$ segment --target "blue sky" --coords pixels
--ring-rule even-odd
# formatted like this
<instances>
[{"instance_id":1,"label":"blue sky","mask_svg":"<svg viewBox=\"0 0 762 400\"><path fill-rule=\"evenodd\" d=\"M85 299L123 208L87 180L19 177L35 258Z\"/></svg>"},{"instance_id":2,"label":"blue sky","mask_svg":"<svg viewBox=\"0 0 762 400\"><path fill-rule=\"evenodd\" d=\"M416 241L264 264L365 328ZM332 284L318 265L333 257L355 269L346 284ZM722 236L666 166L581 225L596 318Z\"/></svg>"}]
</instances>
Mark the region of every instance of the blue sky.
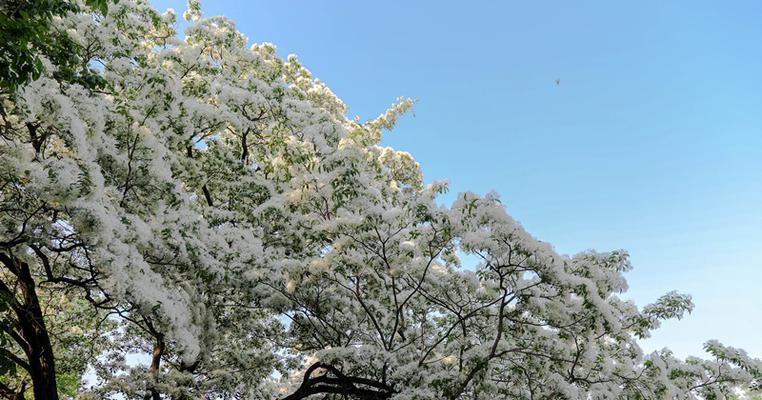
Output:
<instances>
[{"instance_id":1,"label":"blue sky","mask_svg":"<svg viewBox=\"0 0 762 400\"><path fill-rule=\"evenodd\" d=\"M668 323L643 345L647 350L669 346L679 355L701 354L701 343L712 338L762 356L762 211L762 23L762 1L643 1L630 3L599 1L552 2L344 1L215 1L202 2L203 14L230 16L251 42L274 42L282 56L293 53L349 105L349 115L368 119L380 114L398 95L416 98L415 117L405 117L383 143L410 152L421 163L426 181L449 179L453 193L467 190L483 193L494 190L500 193L508 211L539 239L550 242L562 253L623 248L629 250L636 270L628 274L631 290L627 295L643 305L672 289L693 294L696 311L683 321ZM158 9L172 7L182 14L184 1L153 0Z\"/></svg>"}]
</instances>

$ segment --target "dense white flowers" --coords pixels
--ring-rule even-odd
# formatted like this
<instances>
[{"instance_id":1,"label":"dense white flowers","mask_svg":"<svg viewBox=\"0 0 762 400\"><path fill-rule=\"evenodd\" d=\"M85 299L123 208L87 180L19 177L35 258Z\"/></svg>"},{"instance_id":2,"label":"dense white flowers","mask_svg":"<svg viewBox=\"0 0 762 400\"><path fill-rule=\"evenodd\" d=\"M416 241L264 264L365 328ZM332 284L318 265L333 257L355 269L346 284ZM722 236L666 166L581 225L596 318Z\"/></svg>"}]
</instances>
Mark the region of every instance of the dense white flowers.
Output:
<instances>
[{"instance_id":1,"label":"dense white flowers","mask_svg":"<svg viewBox=\"0 0 762 400\"><path fill-rule=\"evenodd\" d=\"M319 394L371 399L561 398L604 399L721 398L761 377L760 363L739 350L708 341L707 350L715 360L677 360L667 350L645 356L636 343L666 318L680 318L693 307L689 296L670 293L641 309L617 296L628 288L623 273L631 269L626 251L586 252L571 257L557 254L550 245L534 238L506 213L496 194L462 193L450 207L437 206L436 196L448 189L444 182L423 186L420 167L410 154L379 146L382 136L414 103L402 97L378 118L365 122L346 118L346 105L292 56L280 60L272 43L247 46L246 39L225 17L202 18L198 1L189 1L184 17L190 23L182 40L174 32L175 11L159 14L143 0L119 0L104 17L75 12L54 22L83 48L82 64L98 63L103 84L96 89L58 79L54 67L3 101L3 129L0 144L0 250L32 264L41 283L73 288L116 325L108 334L112 346L88 359L100 379L89 395L134 398L304 398ZM126 363L125 353L144 354L150 366ZM462 254L479 262L462 266Z\"/></svg>"}]
</instances>

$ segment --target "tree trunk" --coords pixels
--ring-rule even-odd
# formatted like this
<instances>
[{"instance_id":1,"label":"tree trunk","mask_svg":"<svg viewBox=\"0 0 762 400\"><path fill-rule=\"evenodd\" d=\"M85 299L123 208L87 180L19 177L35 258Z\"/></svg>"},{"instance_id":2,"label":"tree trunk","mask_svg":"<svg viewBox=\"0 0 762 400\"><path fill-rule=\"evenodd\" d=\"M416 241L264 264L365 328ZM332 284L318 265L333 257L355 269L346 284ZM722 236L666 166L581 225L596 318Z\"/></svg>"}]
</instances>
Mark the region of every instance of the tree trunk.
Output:
<instances>
[{"instance_id":1,"label":"tree trunk","mask_svg":"<svg viewBox=\"0 0 762 400\"><path fill-rule=\"evenodd\" d=\"M146 399L157 400L161 400L161 395L154 385L159 376L161 358L164 351L164 342L162 334L157 334L152 356L152 361L148 371L150 377L153 381L149 383L149 394L145 396Z\"/></svg>"},{"instance_id":2,"label":"tree trunk","mask_svg":"<svg viewBox=\"0 0 762 400\"><path fill-rule=\"evenodd\" d=\"M36 292L36 286L27 263L21 261L10 255L0 253L0 260L18 279L17 283L21 293L21 301L14 301L11 305L18 319L19 333L25 343L19 343L28 358L29 372L32 382L35 399L58 400L54 355L48 332L46 328L43 315Z\"/></svg>"}]
</instances>

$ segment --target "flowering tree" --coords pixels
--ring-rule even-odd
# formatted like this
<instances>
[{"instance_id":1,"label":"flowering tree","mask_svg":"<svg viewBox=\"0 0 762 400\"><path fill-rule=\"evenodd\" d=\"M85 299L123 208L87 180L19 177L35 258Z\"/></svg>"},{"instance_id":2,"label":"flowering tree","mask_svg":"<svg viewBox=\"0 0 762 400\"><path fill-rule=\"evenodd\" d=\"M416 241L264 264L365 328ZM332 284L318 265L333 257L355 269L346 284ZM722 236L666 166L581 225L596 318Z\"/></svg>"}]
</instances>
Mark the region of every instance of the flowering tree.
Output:
<instances>
[{"instance_id":1,"label":"flowering tree","mask_svg":"<svg viewBox=\"0 0 762 400\"><path fill-rule=\"evenodd\" d=\"M624 251L563 256L531 236L505 212L496 195L461 194L451 207L437 206L436 197L448 188L439 182L424 187L419 166L409 154L380 146L381 137L413 103L402 98L378 118L364 122L346 119L346 106L292 56L282 61L271 44L247 45L247 39L224 17L201 18L200 5L192 0L183 16L190 22L183 39L176 37L174 11L159 14L144 0L69 2L50 15L46 41L65 40L70 50L64 58L40 44L28 56L40 63L39 71L15 76L16 82L3 85L0 136L0 345L0 396L19 400L30 390L37 399L54 399L71 392L62 376L79 376L89 367L91 385L78 388L82 396L155 399L250 398L464 399L468 398L591 399L724 398L740 388L753 389L762 364L738 350L710 341L705 347L714 359L678 359L666 350L645 355L636 344L665 319L681 317L693 307L688 296L672 292L641 309L617 296L628 288L622 274L631 268ZM465 253L479 258L477 265L463 265L458 258ZM83 350L75 354L66 350L78 336Z\"/></svg>"}]
</instances>

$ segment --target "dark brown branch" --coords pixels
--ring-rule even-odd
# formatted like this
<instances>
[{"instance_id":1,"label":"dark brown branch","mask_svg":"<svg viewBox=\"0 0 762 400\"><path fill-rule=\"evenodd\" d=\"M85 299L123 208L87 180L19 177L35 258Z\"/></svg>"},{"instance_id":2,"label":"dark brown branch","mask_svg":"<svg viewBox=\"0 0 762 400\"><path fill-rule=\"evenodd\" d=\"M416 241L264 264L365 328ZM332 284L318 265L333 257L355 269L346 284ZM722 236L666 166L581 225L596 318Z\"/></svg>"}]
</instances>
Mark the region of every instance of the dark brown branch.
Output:
<instances>
[{"instance_id":1,"label":"dark brown branch","mask_svg":"<svg viewBox=\"0 0 762 400\"><path fill-rule=\"evenodd\" d=\"M325 363L318 362L310 366L305 372L303 381L299 388L293 393L281 400L296 400L303 399L316 394L338 394L348 398L363 400L385 400L390 398L395 392L393 388L387 384L370 379L359 377L347 376L335 367ZM312 377L317 370L325 370L323 374Z\"/></svg>"}]
</instances>

